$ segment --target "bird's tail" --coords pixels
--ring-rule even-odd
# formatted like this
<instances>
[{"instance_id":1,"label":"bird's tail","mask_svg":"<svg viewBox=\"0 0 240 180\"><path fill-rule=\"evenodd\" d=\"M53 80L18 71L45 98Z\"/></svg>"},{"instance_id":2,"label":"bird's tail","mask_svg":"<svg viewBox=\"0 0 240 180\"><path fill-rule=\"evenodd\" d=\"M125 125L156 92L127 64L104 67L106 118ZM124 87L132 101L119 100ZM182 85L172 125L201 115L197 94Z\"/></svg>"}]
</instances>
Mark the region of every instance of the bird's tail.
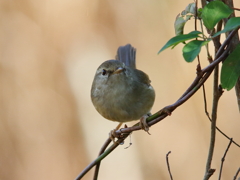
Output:
<instances>
[{"instance_id":1,"label":"bird's tail","mask_svg":"<svg viewBox=\"0 0 240 180\"><path fill-rule=\"evenodd\" d=\"M130 45L132 44L128 44L124 46L120 46L117 51L116 60L120 60L121 61L126 65L130 67L135 69L136 67L136 49L132 46Z\"/></svg>"}]
</instances>

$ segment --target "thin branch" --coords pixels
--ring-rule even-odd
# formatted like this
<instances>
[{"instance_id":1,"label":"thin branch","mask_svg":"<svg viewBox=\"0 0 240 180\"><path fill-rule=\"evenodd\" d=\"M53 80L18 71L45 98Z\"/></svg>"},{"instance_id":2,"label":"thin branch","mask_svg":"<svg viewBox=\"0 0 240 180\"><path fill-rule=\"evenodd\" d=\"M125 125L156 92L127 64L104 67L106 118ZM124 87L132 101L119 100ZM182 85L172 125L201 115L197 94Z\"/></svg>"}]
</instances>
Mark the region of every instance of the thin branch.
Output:
<instances>
[{"instance_id":1,"label":"thin branch","mask_svg":"<svg viewBox=\"0 0 240 180\"><path fill-rule=\"evenodd\" d=\"M103 153L99 156L91 163L77 176L75 180L79 180L93 167L101 161L106 157L117 147L122 143L123 143L126 138L129 135L127 134L125 135L124 135L115 142L117 143L114 143Z\"/></svg>"},{"instance_id":2,"label":"thin branch","mask_svg":"<svg viewBox=\"0 0 240 180\"><path fill-rule=\"evenodd\" d=\"M234 180L236 180L238 175L240 171L240 168L239 168L236 173L233 179Z\"/></svg>"},{"instance_id":3,"label":"thin branch","mask_svg":"<svg viewBox=\"0 0 240 180\"><path fill-rule=\"evenodd\" d=\"M211 121L211 120L208 110L207 106L207 102L206 98L207 100L206 95L205 86L203 86L203 95L204 103L204 107L205 113L210 121Z\"/></svg>"},{"instance_id":4,"label":"thin branch","mask_svg":"<svg viewBox=\"0 0 240 180\"><path fill-rule=\"evenodd\" d=\"M171 173L170 166L169 162L168 157L171 152L170 150L166 155L166 161L168 170L170 177L171 180L173 180L172 174Z\"/></svg>"},{"instance_id":5,"label":"thin branch","mask_svg":"<svg viewBox=\"0 0 240 180\"><path fill-rule=\"evenodd\" d=\"M207 39L204 34L203 26L203 22L201 18L200 20L200 24L202 35L202 37L205 41ZM212 60L211 56L209 52L209 46L208 42L205 46L207 53L207 57ZM210 62L211 62L211 61L210 60Z\"/></svg>"},{"instance_id":6,"label":"thin branch","mask_svg":"<svg viewBox=\"0 0 240 180\"><path fill-rule=\"evenodd\" d=\"M208 179L212 176L215 171L215 169L209 169L209 171L207 171L204 178L205 180L205 178Z\"/></svg>"},{"instance_id":7,"label":"thin branch","mask_svg":"<svg viewBox=\"0 0 240 180\"><path fill-rule=\"evenodd\" d=\"M205 90L203 90L204 102L204 106L205 112L209 120L212 121L208 111L207 108L206 95ZM230 140L233 138L231 138L224 133L223 131L216 126L217 131L220 133L229 140ZM240 145L238 143L233 140L232 141L232 143L239 147L240 147ZM204 86L203 87L204 89Z\"/></svg>"},{"instance_id":8,"label":"thin branch","mask_svg":"<svg viewBox=\"0 0 240 180\"><path fill-rule=\"evenodd\" d=\"M224 136L228 139L231 140L231 138L228 136L217 127L215 128ZM240 147L240 145L238 143L233 140L232 141L232 143L239 147Z\"/></svg>"},{"instance_id":9,"label":"thin branch","mask_svg":"<svg viewBox=\"0 0 240 180\"><path fill-rule=\"evenodd\" d=\"M234 10L240 11L240 8L236 8L232 7L230 8Z\"/></svg>"},{"instance_id":10,"label":"thin branch","mask_svg":"<svg viewBox=\"0 0 240 180\"><path fill-rule=\"evenodd\" d=\"M104 152L108 146L112 141L113 140L109 137L103 145L101 149L100 148L99 156L104 153ZM98 175L101 163L101 161L99 161L96 165L94 173L93 180L97 180L98 179ZM116 130L117 130L121 127L122 123L119 123L115 129Z\"/></svg>"},{"instance_id":11,"label":"thin branch","mask_svg":"<svg viewBox=\"0 0 240 180\"><path fill-rule=\"evenodd\" d=\"M210 178L214 172L212 168L211 170L211 164L214 151L216 135L216 127L217 113L218 101L221 95L221 94L218 89L218 66L216 66L214 72L214 81L213 94L214 92L213 99L212 111L211 132L210 143L208 156L206 165L206 169L204 177L204 180L206 180ZM212 174L208 173L211 172L212 172Z\"/></svg>"},{"instance_id":12,"label":"thin branch","mask_svg":"<svg viewBox=\"0 0 240 180\"><path fill-rule=\"evenodd\" d=\"M108 146L111 142L111 140L112 139L108 138L100 150L99 155L99 156L104 153L104 152ZM94 175L93 180L97 180L100 167L101 161L99 161L96 165Z\"/></svg>"},{"instance_id":13,"label":"thin branch","mask_svg":"<svg viewBox=\"0 0 240 180\"><path fill-rule=\"evenodd\" d=\"M195 17L194 22L194 26L195 32L197 30L197 26L198 14L198 0L196 0L195 3L195 8L194 17Z\"/></svg>"},{"instance_id":14,"label":"thin branch","mask_svg":"<svg viewBox=\"0 0 240 180\"><path fill-rule=\"evenodd\" d=\"M229 140L231 140L231 138L228 136L220 129L216 126L217 131L220 133ZM205 112L209 120L212 121L206 108L207 108L207 104L205 102L207 101L204 99L205 109ZM240 147L240 145L236 142L233 140L232 141L232 143L239 147ZM204 98L205 98L206 95L204 95Z\"/></svg>"},{"instance_id":15,"label":"thin branch","mask_svg":"<svg viewBox=\"0 0 240 180\"><path fill-rule=\"evenodd\" d=\"M223 165L223 164L225 160L226 155L232 143L232 138L231 138L229 143L222 158L221 160L221 164L219 176L218 180L222 179L221 178L222 171Z\"/></svg>"}]
</instances>

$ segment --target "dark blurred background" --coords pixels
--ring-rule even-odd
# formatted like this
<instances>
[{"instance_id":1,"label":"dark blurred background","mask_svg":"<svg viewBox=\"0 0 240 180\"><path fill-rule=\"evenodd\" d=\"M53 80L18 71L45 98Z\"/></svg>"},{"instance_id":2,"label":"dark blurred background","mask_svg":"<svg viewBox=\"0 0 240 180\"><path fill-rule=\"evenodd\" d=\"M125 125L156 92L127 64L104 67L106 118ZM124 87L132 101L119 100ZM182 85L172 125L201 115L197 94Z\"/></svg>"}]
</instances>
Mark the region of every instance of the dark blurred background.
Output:
<instances>
[{"instance_id":1,"label":"dark blurred background","mask_svg":"<svg viewBox=\"0 0 240 180\"><path fill-rule=\"evenodd\" d=\"M165 51L157 55L158 50L175 34L173 26L175 18L192 1L126 0L62 0L58 1L50 0L0 0L0 150L0 180L56 179L60 180L73 179L96 157L101 146L108 136L109 131L118 124L106 120L95 111L90 99L90 88L96 69L103 61L114 58L118 46L130 43L137 48L137 67L149 75L156 92L156 100L152 113L176 101L187 88L194 79L197 62L189 63L184 62L181 51L182 45ZM172 115L150 129L151 136L142 131L134 132L131 139L133 144L130 148L124 149L130 142L129 138L103 161L100 171L99 179L110 180L144 180L169 179L165 158L168 151L172 151L169 158L173 175L175 179L202 179L204 174L209 145L210 123L204 112L202 89L198 91L190 100L174 111ZM220 100L219 105L217 125L227 134L240 144L240 119L234 90L224 93ZM222 179L232 179L240 164L240 149L232 145L225 160ZM211 179L217 179L221 160L229 141L217 132L216 143L212 167L217 169L215 173ZM212 87L212 76L206 84L208 109L211 113ZM206 51L203 47L201 57L204 67L208 64L206 57ZM193 31L193 20L186 26L186 33ZM84 179L92 179L91 171ZM236 1L235 7L240 7L240 2Z\"/></svg>"}]
</instances>

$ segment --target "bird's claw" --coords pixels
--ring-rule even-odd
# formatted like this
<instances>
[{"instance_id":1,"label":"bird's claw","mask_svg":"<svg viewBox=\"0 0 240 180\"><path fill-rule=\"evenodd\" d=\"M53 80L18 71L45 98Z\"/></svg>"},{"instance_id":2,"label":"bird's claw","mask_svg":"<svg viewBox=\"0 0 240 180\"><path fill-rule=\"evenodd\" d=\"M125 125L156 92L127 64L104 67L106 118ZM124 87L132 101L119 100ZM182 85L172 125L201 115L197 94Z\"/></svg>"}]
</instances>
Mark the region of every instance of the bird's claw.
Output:
<instances>
[{"instance_id":1,"label":"bird's claw","mask_svg":"<svg viewBox=\"0 0 240 180\"><path fill-rule=\"evenodd\" d=\"M114 129L110 131L109 136L109 137L113 143L116 143L115 138L119 138L121 136L115 132L121 127L122 123L119 123L117 127Z\"/></svg>"},{"instance_id":2,"label":"bird's claw","mask_svg":"<svg viewBox=\"0 0 240 180\"><path fill-rule=\"evenodd\" d=\"M140 118L140 125L141 129L142 129L148 133L150 136L151 134L149 132L149 127L146 120L149 116L148 114L144 115Z\"/></svg>"},{"instance_id":3,"label":"bird's claw","mask_svg":"<svg viewBox=\"0 0 240 180\"><path fill-rule=\"evenodd\" d=\"M109 136L109 137L113 143L116 143L115 138L118 138L118 136L115 131L118 129L114 129L110 131Z\"/></svg>"}]
</instances>

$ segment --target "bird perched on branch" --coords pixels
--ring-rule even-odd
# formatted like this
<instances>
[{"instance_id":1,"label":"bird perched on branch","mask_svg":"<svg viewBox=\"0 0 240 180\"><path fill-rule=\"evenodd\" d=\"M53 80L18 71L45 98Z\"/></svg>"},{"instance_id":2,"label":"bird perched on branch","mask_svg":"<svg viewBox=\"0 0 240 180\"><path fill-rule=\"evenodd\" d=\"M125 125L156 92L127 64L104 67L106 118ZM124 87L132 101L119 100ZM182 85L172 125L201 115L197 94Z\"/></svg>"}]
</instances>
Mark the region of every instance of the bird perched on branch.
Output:
<instances>
[{"instance_id":1,"label":"bird perched on branch","mask_svg":"<svg viewBox=\"0 0 240 180\"><path fill-rule=\"evenodd\" d=\"M153 88L150 84L149 78L147 74L140 70L136 69L136 49L129 44L119 47L117 51L116 60L108 60L102 63L98 68L95 75L92 85L91 92L91 96L92 102L98 112L105 118L109 120L120 122L120 127L122 123L126 122L140 119L140 124L143 129L148 132L149 128L146 122L146 118L147 118L153 105L155 98L155 92Z\"/></svg>"}]
</instances>

